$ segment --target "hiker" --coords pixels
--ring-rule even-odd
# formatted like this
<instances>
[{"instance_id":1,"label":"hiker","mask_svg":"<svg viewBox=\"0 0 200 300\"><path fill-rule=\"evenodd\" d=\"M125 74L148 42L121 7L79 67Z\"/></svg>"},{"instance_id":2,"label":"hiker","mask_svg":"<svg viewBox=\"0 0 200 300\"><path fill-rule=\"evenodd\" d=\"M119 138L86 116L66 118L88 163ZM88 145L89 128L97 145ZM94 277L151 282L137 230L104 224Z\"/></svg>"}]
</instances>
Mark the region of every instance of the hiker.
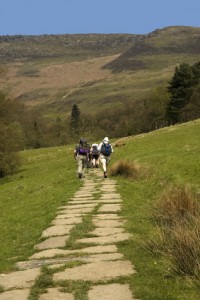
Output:
<instances>
[{"instance_id":1,"label":"hiker","mask_svg":"<svg viewBox=\"0 0 200 300\"><path fill-rule=\"evenodd\" d=\"M99 166L99 159L100 151L98 149L98 144L92 144L90 151L91 160L92 164L92 167L95 168L95 167L98 168Z\"/></svg>"},{"instance_id":2,"label":"hiker","mask_svg":"<svg viewBox=\"0 0 200 300\"><path fill-rule=\"evenodd\" d=\"M79 144L77 144L74 150L74 160L75 158L78 162L78 177L80 178L84 177L84 170L86 166L89 159L90 147L90 146L85 139L81 138L79 141Z\"/></svg>"},{"instance_id":3,"label":"hiker","mask_svg":"<svg viewBox=\"0 0 200 300\"><path fill-rule=\"evenodd\" d=\"M113 151L113 147L112 146L109 142L108 136L107 138L106 136L103 140L103 142L99 144L98 150L100 151L100 158L99 158L103 168L104 174L104 178L107 178L107 166L110 160L110 156Z\"/></svg>"}]
</instances>

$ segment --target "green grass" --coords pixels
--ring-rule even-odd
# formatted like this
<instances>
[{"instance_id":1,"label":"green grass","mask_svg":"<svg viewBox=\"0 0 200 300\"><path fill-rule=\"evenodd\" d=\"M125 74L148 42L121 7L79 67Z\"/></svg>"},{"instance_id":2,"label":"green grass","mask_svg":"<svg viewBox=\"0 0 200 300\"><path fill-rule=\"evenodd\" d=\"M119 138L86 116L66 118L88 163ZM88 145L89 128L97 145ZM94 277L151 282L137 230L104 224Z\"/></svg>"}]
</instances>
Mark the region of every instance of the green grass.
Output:
<instances>
[{"instance_id":1,"label":"green grass","mask_svg":"<svg viewBox=\"0 0 200 300\"><path fill-rule=\"evenodd\" d=\"M1 230L0 241L0 272L5 272L14 268L15 262L27 259L33 252L33 247L40 238L42 231L49 226L55 216L58 206L65 204L79 187L81 183L77 180L76 171L76 165L73 159L73 150L65 147L53 148L29 151L25 151L21 153L22 167L16 175L0 180L0 188L1 192L0 205L0 226Z\"/></svg>"},{"instance_id":2,"label":"green grass","mask_svg":"<svg viewBox=\"0 0 200 300\"><path fill-rule=\"evenodd\" d=\"M150 133L123 139L120 147L114 147L110 168L115 161L125 159L149 166L151 176L133 180L116 177L118 183L117 187L124 200L121 214L127 219L125 230L133 235L129 241L118 243L119 250L124 254L125 258L131 261L138 272L126 279L130 286L136 298L144 300L195 300L199 299L199 288L192 278L179 276L174 272L168 257L159 252L151 252L148 246L150 241L155 241L158 230L153 217L153 205L164 190L168 188L170 184L189 184L198 192L200 191L199 176L200 154L199 155L200 143L199 135L200 129L200 120L185 124L161 129ZM5 272L13 270L17 261L24 260L34 253L33 247L40 239L42 231L49 226L55 215L58 207L66 202L81 185L76 176L76 165L73 159L73 148L67 147L52 148L21 152L22 168L16 175L0 180L1 197L0 204L1 219L0 224L2 231L0 238L1 247L0 252L0 272ZM92 214L88 214L84 219L82 224L77 225L72 233L70 243L65 246L73 249L77 239L88 234L93 227L91 221ZM44 269L42 274L32 290L30 299L37 299L39 293L44 292L47 287L53 286L51 271ZM64 282L62 288L66 291L73 291L77 299L81 299L80 292L87 299L86 295L91 283L73 282ZM115 282L122 282L119 277Z\"/></svg>"},{"instance_id":3,"label":"green grass","mask_svg":"<svg viewBox=\"0 0 200 300\"><path fill-rule=\"evenodd\" d=\"M136 268L137 274L133 276L130 282L133 291L138 299L158 300L162 299L171 300L175 299L186 300L186 299L195 300L199 299L199 289L191 278L181 277L174 273L170 261L167 257L161 255L160 251L156 252L149 251L148 242L155 241L158 229L153 218L153 205L161 193L171 184L190 184L197 192L200 190L199 177L200 153L199 155L200 143L199 135L200 129L200 120L173 127L166 128L146 134L124 140L125 145L120 147L115 148L115 152L113 155L113 162L123 159L134 160L141 164L148 164L152 173L150 177L138 180L126 180L116 176L119 184L118 189L124 200L123 204L122 215L127 218L126 229L133 236L131 240L119 244L119 248L124 254L126 258L132 261Z\"/></svg>"}]
</instances>

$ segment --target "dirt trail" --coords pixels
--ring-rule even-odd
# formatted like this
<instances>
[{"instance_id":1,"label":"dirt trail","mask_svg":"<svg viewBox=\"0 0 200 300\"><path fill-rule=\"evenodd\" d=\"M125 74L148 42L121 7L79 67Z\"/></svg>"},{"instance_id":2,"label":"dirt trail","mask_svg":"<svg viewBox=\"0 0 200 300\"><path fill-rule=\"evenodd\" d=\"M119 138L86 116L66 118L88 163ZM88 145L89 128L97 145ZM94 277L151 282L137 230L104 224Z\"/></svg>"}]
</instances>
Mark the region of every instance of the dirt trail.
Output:
<instances>
[{"instance_id":1,"label":"dirt trail","mask_svg":"<svg viewBox=\"0 0 200 300\"><path fill-rule=\"evenodd\" d=\"M74 195L66 205L59 208L56 217L53 221L51 226L43 231L40 243L35 246L36 252L28 261L18 263L17 266L20 270L9 274L0 274L0 284L3 288L4 292L0 294L0 300L12 299L19 300L29 299L31 289L36 283L38 277L43 276L43 272L42 266L46 266L53 273L51 283L46 289L46 292L38 296L38 300L58 300L67 299L72 300L81 299L77 294L77 285L80 293L84 283L88 283L88 288L84 292L83 299L96 300L133 300L134 298L128 284L128 280L129 276L135 273L134 267L131 262L124 259L123 254L118 251L117 242L126 240L130 238L129 234L125 232L123 226L125 221L119 215L121 208L122 199L116 190L116 182L110 178L102 179L102 171L98 169L90 169L83 181L82 187ZM92 230L88 232L85 231L80 234L80 228L84 229L86 223L90 223ZM76 284L76 290L67 290L68 282ZM70 243L71 247L66 247L66 242ZM79 234L77 234L77 226L79 226ZM69 263L74 265L69 266Z\"/></svg>"}]
</instances>

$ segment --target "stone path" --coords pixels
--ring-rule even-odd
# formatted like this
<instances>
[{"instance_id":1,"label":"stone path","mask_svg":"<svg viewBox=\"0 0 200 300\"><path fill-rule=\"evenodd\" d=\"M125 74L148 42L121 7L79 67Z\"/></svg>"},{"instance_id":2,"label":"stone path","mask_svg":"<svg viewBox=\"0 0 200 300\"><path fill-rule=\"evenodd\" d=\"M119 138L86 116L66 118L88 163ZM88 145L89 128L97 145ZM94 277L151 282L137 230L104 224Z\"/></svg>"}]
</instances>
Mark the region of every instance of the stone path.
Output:
<instances>
[{"instance_id":1,"label":"stone path","mask_svg":"<svg viewBox=\"0 0 200 300\"><path fill-rule=\"evenodd\" d=\"M0 274L0 285L5 290L0 295L0 300L23 300L28 299L33 285L37 286L37 282L38 276L42 281L43 271L42 266L46 266L47 270L51 273L51 282L47 288L38 294L38 300L60 300L64 299L72 300L83 299L72 289L66 287L75 283L81 294L81 288L87 281L88 285L87 291L83 291L83 298L91 300L131 300L135 299L130 290L128 283L129 276L135 273L134 267L131 262L124 259L123 254L118 251L117 242L126 240L131 238L129 234L125 232L123 227L124 222L119 215L122 200L116 189L116 182L110 178L102 179L102 171L98 169L90 169L83 181L82 187L75 194L66 205L59 208L56 217L53 221L51 226L43 231L41 238L41 242L35 246L36 253L30 257L28 261L21 262L16 265L20 270L9 274ZM89 232L85 231L80 235L81 228L85 228L87 225L92 228Z\"/></svg>"}]
</instances>

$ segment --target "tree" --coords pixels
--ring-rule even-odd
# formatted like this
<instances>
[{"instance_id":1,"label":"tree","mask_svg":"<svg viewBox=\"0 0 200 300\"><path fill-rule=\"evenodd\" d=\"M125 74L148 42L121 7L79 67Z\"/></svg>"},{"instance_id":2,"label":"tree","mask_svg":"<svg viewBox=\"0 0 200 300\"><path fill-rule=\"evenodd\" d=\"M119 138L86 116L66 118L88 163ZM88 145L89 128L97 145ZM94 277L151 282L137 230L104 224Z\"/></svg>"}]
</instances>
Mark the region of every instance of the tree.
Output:
<instances>
[{"instance_id":1,"label":"tree","mask_svg":"<svg viewBox=\"0 0 200 300\"><path fill-rule=\"evenodd\" d=\"M74 104L72 108L71 114L70 127L71 133L77 135L79 134L79 130L80 126L79 127L80 119L80 112L79 108L77 104Z\"/></svg>"},{"instance_id":2,"label":"tree","mask_svg":"<svg viewBox=\"0 0 200 300\"><path fill-rule=\"evenodd\" d=\"M169 83L168 90L169 91L171 95L170 100L167 106L166 112L166 116L168 120L172 122L174 124L180 121L180 112L182 108L186 105L190 95L190 91L189 89L192 85L193 77L192 73L192 69L188 64L184 63L180 65L181 66L175 68L175 72L172 78Z\"/></svg>"},{"instance_id":3,"label":"tree","mask_svg":"<svg viewBox=\"0 0 200 300\"><path fill-rule=\"evenodd\" d=\"M200 81L200 61L191 66L185 63L181 64L180 66L175 68L175 72L172 78L169 83L168 90L171 95L170 100L167 106L166 113L166 118L174 124L178 122L183 121L189 120L189 116L187 113L186 108L190 106L191 110L191 105L188 106L192 96L195 88Z\"/></svg>"}]
</instances>

